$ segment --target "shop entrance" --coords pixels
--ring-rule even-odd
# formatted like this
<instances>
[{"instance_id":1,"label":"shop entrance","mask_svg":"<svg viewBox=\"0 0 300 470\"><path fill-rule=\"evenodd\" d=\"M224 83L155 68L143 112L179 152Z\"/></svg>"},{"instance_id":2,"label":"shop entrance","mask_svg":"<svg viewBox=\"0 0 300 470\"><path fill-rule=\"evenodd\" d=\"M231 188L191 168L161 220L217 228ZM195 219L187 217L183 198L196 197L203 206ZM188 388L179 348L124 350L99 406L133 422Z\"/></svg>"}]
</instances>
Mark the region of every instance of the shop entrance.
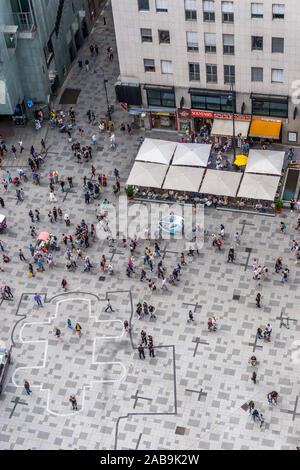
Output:
<instances>
[{"instance_id":1,"label":"shop entrance","mask_svg":"<svg viewBox=\"0 0 300 470\"><path fill-rule=\"evenodd\" d=\"M209 131L209 136L210 134L213 122L213 120L202 117L194 117L193 120L193 128L194 128L196 133L199 133L202 127L206 125L208 127Z\"/></svg>"},{"instance_id":2,"label":"shop entrance","mask_svg":"<svg viewBox=\"0 0 300 470\"><path fill-rule=\"evenodd\" d=\"M176 120L176 116L175 114L163 113L153 113L152 111L151 116L152 124L152 128L155 129L176 130L177 126Z\"/></svg>"}]
</instances>

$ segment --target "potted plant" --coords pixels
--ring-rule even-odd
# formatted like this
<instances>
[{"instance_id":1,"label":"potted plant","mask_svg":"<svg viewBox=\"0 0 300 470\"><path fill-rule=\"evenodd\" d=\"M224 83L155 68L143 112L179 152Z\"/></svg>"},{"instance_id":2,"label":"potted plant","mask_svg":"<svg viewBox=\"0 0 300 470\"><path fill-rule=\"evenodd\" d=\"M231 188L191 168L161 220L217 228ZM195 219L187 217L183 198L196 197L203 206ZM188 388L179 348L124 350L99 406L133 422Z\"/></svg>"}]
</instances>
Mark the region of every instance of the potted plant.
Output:
<instances>
[{"instance_id":1,"label":"potted plant","mask_svg":"<svg viewBox=\"0 0 300 470\"><path fill-rule=\"evenodd\" d=\"M278 214L282 212L283 202L280 198L279 200L275 201L275 212Z\"/></svg>"},{"instance_id":2,"label":"potted plant","mask_svg":"<svg viewBox=\"0 0 300 470\"><path fill-rule=\"evenodd\" d=\"M128 185L125 189L125 192L129 200L132 200L134 196L134 190L132 185Z\"/></svg>"}]
</instances>

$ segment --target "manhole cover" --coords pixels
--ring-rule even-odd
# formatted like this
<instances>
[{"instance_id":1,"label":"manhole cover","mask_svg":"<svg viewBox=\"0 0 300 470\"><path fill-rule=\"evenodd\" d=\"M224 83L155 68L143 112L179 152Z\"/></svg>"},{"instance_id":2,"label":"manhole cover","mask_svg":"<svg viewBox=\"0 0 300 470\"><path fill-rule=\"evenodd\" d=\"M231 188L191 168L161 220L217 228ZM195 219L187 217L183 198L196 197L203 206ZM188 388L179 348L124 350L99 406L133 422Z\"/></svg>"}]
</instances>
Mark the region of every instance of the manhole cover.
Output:
<instances>
[{"instance_id":1,"label":"manhole cover","mask_svg":"<svg viewBox=\"0 0 300 470\"><path fill-rule=\"evenodd\" d=\"M248 403L246 403L240 407L246 412L249 410L249 406Z\"/></svg>"},{"instance_id":2,"label":"manhole cover","mask_svg":"<svg viewBox=\"0 0 300 470\"><path fill-rule=\"evenodd\" d=\"M99 279L100 283L101 282L105 281L106 277L102 276L100 276Z\"/></svg>"},{"instance_id":3,"label":"manhole cover","mask_svg":"<svg viewBox=\"0 0 300 470\"><path fill-rule=\"evenodd\" d=\"M240 295L233 295L233 300L239 301L240 299Z\"/></svg>"}]
</instances>

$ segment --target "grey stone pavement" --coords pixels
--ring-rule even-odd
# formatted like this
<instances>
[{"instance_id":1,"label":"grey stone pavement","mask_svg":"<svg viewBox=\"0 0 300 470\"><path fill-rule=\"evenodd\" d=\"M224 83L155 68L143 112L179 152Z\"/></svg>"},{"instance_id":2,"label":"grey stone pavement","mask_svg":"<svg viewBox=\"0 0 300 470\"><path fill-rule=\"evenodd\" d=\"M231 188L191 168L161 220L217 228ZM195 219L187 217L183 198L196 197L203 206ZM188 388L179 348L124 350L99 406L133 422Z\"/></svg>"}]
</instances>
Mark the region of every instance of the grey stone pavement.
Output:
<instances>
[{"instance_id":1,"label":"grey stone pavement","mask_svg":"<svg viewBox=\"0 0 300 470\"><path fill-rule=\"evenodd\" d=\"M84 206L82 176L89 176L90 162L77 166L66 138L50 128L47 132L48 151L41 173L42 185L38 187L29 182L24 184L25 201L17 204L14 189L0 193L5 199L8 229L0 236L12 260L1 274L0 285L9 284L13 289L14 301L1 303L1 343L12 348L12 361L0 400L0 449L92 449L96 450L119 449L164 449L220 450L225 449L295 449L300 439L300 408L298 404L300 389L298 346L300 339L299 295L297 291L300 273L290 249L291 241L298 235L294 228L297 215L286 212L277 218L211 210L205 212L205 242L198 256L188 258L179 283L165 292L150 295L146 284L139 281L138 274L142 266L145 243L141 241L136 253L136 274L129 280L124 273L130 252L118 241L113 249L97 239L86 252L96 268L84 274L81 260L75 272L65 272L65 248L54 254L55 268L29 279L27 264L18 259L18 249L22 248L29 261L30 225L29 210L40 208L42 221L36 224L38 231L49 230L61 239L62 233L73 234L75 226L83 217L89 225L96 222L95 213L96 203ZM109 63L104 55L108 45L115 47L111 14L107 10L108 27L98 24L92 36L103 51L89 74L74 67L66 85L82 89L76 109L79 127L84 127L85 135L80 141L88 143L93 132L86 120L86 110L93 107L98 119L105 116L105 96L102 84L102 69L108 79L110 99L114 103L113 85L118 74L118 62ZM93 162L99 172L108 175L108 186L101 197L113 198L111 193L113 168L120 168L121 182L125 183L136 154L139 134L121 137L118 127L127 115L118 109L113 116L116 124L117 150L110 151L107 136L99 136ZM70 215L72 226L67 230L63 222L50 223L47 216L51 207L48 197L48 173L58 169L60 177L74 176L74 190L64 194L56 190L57 206ZM172 269L178 261L182 245L179 240L161 241L162 252L167 269ZM156 358L139 360L137 350L141 328L154 337ZM254 257L270 268L270 278L259 287L251 277ZM156 307L157 320L137 319L135 308L137 302L145 300ZM266 425L261 429L241 407L250 400L254 400L257 409L265 415ZM218 229L221 223L225 224L227 236L220 254L211 245L208 234ZM17 164L25 165L31 143L38 145L41 136L26 131L24 161L6 163L14 175ZM290 270L290 280L284 286L273 269L275 258L280 255ZM269 321L274 328L271 343L255 341L257 327L264 327ZM237 231L241 232L241 245L236 247L236 264L226 264L227 252ZM113 262L115 273L112 277L98 270L102 253ZM258 382L255 387L250 379L253 369L247 363L254 350L260 364L257 368ZM82 338L65 326L67 318L80 323L83 329ZM265 395L274 389L281 395L277 406L269 406ZM208 333L206 323L211 314L218 318L218 332ZM79 410L73 413L68 397L76 393ZM33 298L35 292L40 292L45 307L37 308ZM262 308L256 309L255 299L258 288L263 293ZM33 394L27 397L23 385L24 378L30 382ZM280 316L292 318L289 331L281 324ZM115 312L105 314L106 298L110 298ZM189 309L195 312L195 324L186 324ZM122 322L127 319L131 324L131 333L124 333ZM281 234L279 228L281 218L287 223L287 234ZM65 277L70 288L66 294L61 290L61 281ZM62 330L61 343L54 336L55 326ZM89 41L84 47L83 57L88 56ZM156 280L156 265L152 277ZM0 179L6 176L3 168Z\"/></svg>"}]
</instances>

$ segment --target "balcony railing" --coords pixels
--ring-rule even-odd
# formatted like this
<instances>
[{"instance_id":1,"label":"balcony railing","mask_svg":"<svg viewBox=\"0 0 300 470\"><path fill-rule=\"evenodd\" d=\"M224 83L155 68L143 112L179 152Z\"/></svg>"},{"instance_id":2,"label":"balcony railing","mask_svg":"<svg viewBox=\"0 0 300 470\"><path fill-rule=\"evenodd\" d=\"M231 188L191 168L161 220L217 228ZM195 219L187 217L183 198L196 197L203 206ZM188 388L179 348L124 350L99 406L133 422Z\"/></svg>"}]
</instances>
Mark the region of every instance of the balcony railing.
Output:
<instances>
[{"instance_id":1,"label":"balcony railing","mask_svg":"<svg viewBox=\"0 0 300 470\"><path fill-rule=\"evenodd\" d=\"M35 24L33 16L31 12L22 12L20 13L13 13L14 17L14 20L15 24L19 26L19 31L24 32L32 32L35 28Z\"/></svg>"}]
</instances>

